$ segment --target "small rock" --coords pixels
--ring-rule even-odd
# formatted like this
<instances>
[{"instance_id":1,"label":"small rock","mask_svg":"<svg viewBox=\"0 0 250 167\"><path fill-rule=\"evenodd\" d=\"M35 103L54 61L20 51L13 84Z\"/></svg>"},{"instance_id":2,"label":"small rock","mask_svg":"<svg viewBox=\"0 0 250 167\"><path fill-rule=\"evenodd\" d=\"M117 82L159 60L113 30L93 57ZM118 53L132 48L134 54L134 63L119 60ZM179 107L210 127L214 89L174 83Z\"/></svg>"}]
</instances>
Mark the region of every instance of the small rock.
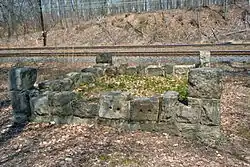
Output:
<instances>
[{"instance_id":1,"label":"small rock","mask_svg":"<svg viewBox=\"0 0 250 167\"><path fill-rule=\"evenodd\" d=\"M68 157L64 159L66 160L64 161L72 162L74 160L72 158Z\"/></svg>"},{"instance_id":2,"label":"small rock","mask_svg":"<svg viewBox=\"0 0 250 167\"><path fill-rule=\"evenodd\" d=\"M177 144L172 145L175 147L176 147L179 145Z\"/></svg>"}]
</instances>

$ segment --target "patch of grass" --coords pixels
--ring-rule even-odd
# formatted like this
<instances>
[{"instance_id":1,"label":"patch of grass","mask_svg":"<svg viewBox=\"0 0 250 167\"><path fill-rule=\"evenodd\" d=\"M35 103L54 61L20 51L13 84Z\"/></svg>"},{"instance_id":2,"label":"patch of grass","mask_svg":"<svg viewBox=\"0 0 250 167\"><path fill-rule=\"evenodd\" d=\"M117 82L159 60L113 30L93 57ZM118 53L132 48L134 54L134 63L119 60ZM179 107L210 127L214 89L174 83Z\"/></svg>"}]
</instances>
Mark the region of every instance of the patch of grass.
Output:
<instances>
[{"instance_id":1,"label":"patch of grass","mask_svg":"<svg viewBox=\"0 0 250 167\"><path fill-rule=\"evenodd\" d=\"M187 77L185 76L169 76L165 77L157 76L149 76L117 75L119 76L111 77L106 76L99 78L98 78L96 82L92 84L82 84L75 90L85 96L89 96L100 92L120 90L121 91L125 91L129 92L134 96L140 97L143 96L149 96L158 95L170 90L176 91L180 93L180 100L184 100L187 99Z\"/></svg>"}]
</instances>

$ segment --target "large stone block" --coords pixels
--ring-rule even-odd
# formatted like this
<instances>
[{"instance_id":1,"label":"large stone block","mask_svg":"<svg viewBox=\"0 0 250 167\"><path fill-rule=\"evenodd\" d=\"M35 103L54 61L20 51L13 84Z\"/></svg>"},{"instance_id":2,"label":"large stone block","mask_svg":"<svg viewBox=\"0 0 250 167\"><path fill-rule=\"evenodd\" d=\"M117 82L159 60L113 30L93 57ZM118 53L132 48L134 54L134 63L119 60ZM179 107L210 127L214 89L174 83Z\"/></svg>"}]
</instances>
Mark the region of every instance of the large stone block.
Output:
<instances>
[{"instance_id":1,"label":"large stone block","mask_svg":"<svg viewBox=\"0 0 250 167\"><path fill-rule=\"evenodd\" d=\"M45 81L38 83L38 88L42 91L67 91L72 89L73 87L73 82L72 80L68 78L63 78L65 79L61 79L49 81Z\"/></svg>"},{"instance_id":2,"label":"large stone block","mask_svg":"<svg viewBox=\"0 0 250 167\"><path fill-rule=\"evenodd\" d=\"M196 65L175 65L174 68L174 74L177 75L187 75L190 70L196 67L194 66Z\"/></svg>"},{"instance_id":3,"label":"large stone block","mask_svg":"<svg viewBox=\"0 0 250 167\"><path fill-rule=\"evenodd\" d=\"M159 110L159 105L160 101L158 97L154 97L146 98L142 97L144 98L136 98L132 100L131 99L130 106L130 112L131 120L136 121L156 121L158 120Z\"/></svg>"},{"instance_id":4,"label":"large stone block","mask_svg":"<svg viewBox=\"0 0 250 167\"><path fill-rule=\"evenodd\" d=\"M110 53L102 53L96 56L96 64L103 63L108 64L112 64L112 54Z\"/></svg>"},{"instance_id":5,"label":"large stone block","mask_svg":"<svg viewBox=\"0 0 250 167\"><path fill-rule=\"evenodd\" d=\"M74 103L73 108L74 106L74 111L73 115L77 117L84 118L92 118L98 116L99 108L100 108L99 103L99 99L95 100L91 100L81 99L83 100L78 100Z\"/></svg>"},{"instance_id":6,"label":"large stone block","mask_svg":"<svg viewBox=\"0 0 250 167\"><path fill-rule=\"evenodd\" d=\"M189 84L188 89L188 93L190 97L201 98L211 98L220 99L222 91L221 78L222 74L222 70L218 69L210 68L196 68L198 69L193 69L189 72L188 81Z\"/></svg>"},{"instance_id":7,"label":"large stone block","mask_svg":"<svg viewBox=\"0 0 250 167\"><path fill-rule=\"evenodd\" d=\"M68 116L72 116L74 111L73 108L72 104L70 103L67 104L59 106L55 106L51 107L51 114L54 116L63 117Z\"/></svg>"},{"instance_id":8,"label":"large stone block","mask_svg":"<svg viewBox=\"0 0 250 167\"><path fill-rule=\"evenodd\" d=\"M87 72L85 73L81 73L80 77L78 81L78 83L82 83L86 84L95 82L96 78L94 74L92 73Z\"/></svg>"},{"instance_id":9,"label":"large stone block","mask_svg":"<svg viewBox=\"0 0 250 167\"><path fill-rule=\"evenodd\" d=\"M172 75L174 70L174 64L164 64L162 67L164 71L164 75L166 76L167 75Z\"/></svg>"},{"instance_id":10,"label":"large stone block","mask_svg":"<svg viewBox=\"0 0 250 167\"><path fill-rule=\"evenodd\" d=\"M145 76L146 74L146 69L148 65L146 64L139 64L137 67L137 73L141 76Z\"/></svg>"},{"instance_id":11,"label":"large stone block","mask_svg":"<svg viewBox=\"0 0 250 167\"><path fill-rule=\"evenodd\" d=\"M98 67L95 68L91 67L87 67L89 68L85 68L80 71L85 73L89 72L87 73L93 73L96 77L100 77L104 75L104 70L102 68Z\"/></svg>"},{"instance_id":12,"label":"large stone block","mask_svg":"<svg viewBox=\"0 0 250 167\"><path fill-rule=\"evenodd\" d=\"M162 107L160 115L160 121L164 122L170 119L175 119L176 112L180 109L179 104L180 103L178 99L179 97L179 93L174 91L168 91L163 94Z\"/></svg>"},{"instance_id":13,"label":"large stone block","mask_svg":"<svg viewBox=\"0 0 250 167\"><path fill-rule=\"evenodd\" d=\"M36 83L37 75L37 70L33 68L24 67L22 68L12 68L9 72L9 88L11 91L14 90L25 90L32 89L34 86L35 81Z\"/></svg>"},{"instance_id":14,"label":"large stone block","mask_svg":"<svg viewBox=\"0 0 250 167\"><path fill-rule=\"evenodd\" d=\"M118 74L118 70L117 67L113 66L111 66L107 67L104 71L104 74L108 76L116 76Z\"/></svg>"},{"instance_id":15,"label":"large stone block","mask_svg":"<svg viewBox=\"0 0 250 167\"><path fill-rule=\"evenodd\" d=\"M197 133L199 133L200 127L200 125L198 124L181 123L180 123L178 123L177 126L181 135L188 138L193 138L193 139L197 137Z\"/></svg>"},{"instance_id":16,"label":"large stone block","mask_svg":"<svg viewBox=\"0 0 250 167\"><path fill-rule=\"evenodd\" d=\"M40 95L36 97L34 97L30 99L31 113L33 115L37 115L41 116L50 115L51 113L51 108L49 106L48 95L44 94L42 95Z\"/></svg>"},{"instance_id":17,"label":"large stone block","mask_svg":"<svg viewBox=\"0 0 250 167\"><path fill-rule=\"evenodd\" d=\"M127 75L138 75L138 67L136 66L130 66L126 68L125 73Z\"/></svg>"},{"instance_id":18,"label":"large stone block","mask_svg":"<svg viewBox=\"0 0 250 167\"><path fill-rule=\"evenodd\" d=\"M127 66L128 68L128 63L124 63L120 64L120 66L118 68L118 74L120 75L124 75L126 72Z\"/></svg>"},{"instance_id":19,"label":"large stone block","mask_svg":"<svg viewBox=\"0 0 250 167\"><path fill-rule=\"evenodd\" d=\"M62 92L55 92L51 93L48 95L49 105L52 106L61 106L71 103L75 98L75 93L70 91L64 91Z\"/></svg>"},{"instance_id":20,"label":"large stone block","mask_svg":"<svg viewBox=\"0 0 250 167\"><path fill-rule=\"evenodd\" d=\"M75 99L75 93L73 92L68 91L65 91L61 92L49 92L47 93L48 97L49 111L51 114L52 115L64 116L73 115L73 105L72 107L73 102Z\"/></svg>"},{"instance_id":21,"label":"large stone block","mask_svg":"<svg viewBox=\"0 0 250 167\"><path fill-rule=\"evenodd\" d=\"M31 115L31 111L29 101L29 91L25 90L27 91L12 91L11 90L10 95L12 106L13 121L16 123L23 123L29 120L29 119Z\"/></svg>"},{"instance_id":22,"label":"large stone block","mask_svg":"<svg viewBox=\"0 0 250 167\"><path fill-rule=\"evenodd\" d=\"M145 69L146 71L146 75L151 76L164 76L164 70L159 66L154 65L150 65Z\"/></svg>"},{"instance_id":23,"label":"large stone block","mask_svg":"<svg viewBox=\"0 0 250 167\"><path fill-rule=\"evenodd\" d=\"M100 106L99 113L99 117L111 119L129 119L129 106L130 94L126 92L114 91L110 92L108 92L101 95L100 100Z\"/></svg>"},{"instance_id":24,"label":"large stone block","mask_svg":"<svg viewBox=\"0 0 250 167\"><path fill-rule=\"evenodd\" d=\"M21 113L16 113L13 115L13 119L12 119L14 123L22 124L25 123L30 120L30 117L28 115Z\"/></svg>"},{"instance_id":25,"label":"large stone block","mask_svg":"<svg viewBox=\"0 0 250 167\"><path fill-rule=\"evenodd\" d=\"M198 124L200 120L201 114L200 110L194 110L192 107L188 106L185 105L180 103L179 106L178 110L176 110L176 122L180 123L197 124Z\"/></svg>"},{"instance_id":26,"label":"large stone block","mask_svg":"<svg viewBox=\"0 0 250 167\"><path fill-rule=\"evenodd\" d=\"M76 86L78 86L82 84L86 84L95 82L95 80L97 76L97 75L101 75L100 76L104 73L103 72L100 68L101 71L97 72L99 71L95 71L98 73L100 72L100 74L94 74L96 73L90 72L72 72L67 74L67 77L71 80L73 81L73 85ZM85 71L90 71L90 69L89 69Z\"/></svg>"},{"instance_id":27,"label":"large stone block","mask_svg":"<svg viewBox=\"0 0 250 167\"><path fill-rule=\"evenodd\" d=\"M12 91L11 90L10 95L12 106L13 111L14 115L16 113L20 113L30 116L30 112L29 95L29 91Z\"/></svg>"},{"instance_id":28,"label":"large stone block","mask_svg":"<svg viewBox=\"0 0 250 167\"><path fill-rule=\"evenodd\" d=\"M72 122L73 116L72 115L68 116L63 116L53 115L51 118L51 122L55 123L56 124L71 124Z\"/></svg>"},{"instance_id":29,"label":"large stone block","mask_svg":"<svg viewBox=\"0 0 250 167\"><path fill-rule=\"evenodd\" d=\"M201 99L193 98L189 97L188 100L189 106L191 106L192 110L200 113L201 114L200 123L203 125L220 125L220 100L216 99Z\"/></svg>"},{"instance_id":30,"label":"large stone block","mask_svg":"<svg viewBox=\"0 0 250 167\"><path fill-rule=\"evenodd\" d=\"M200 125L199 129L196 135L197 138L202 141L206 143L211 144L211 143L214 144L215 142L216 141L221 137L220 126L214 126Z\"/></svg>"},{"instance_id":31,"label":"large stone block","mask_svg":"<svg viewBox=\"0 0 250 167\"><path fill-rule=\"evenodd\" d=\"M200 58L199 56L200 62L200 67L210 67L210 60L211 58L210 51L200 51Z\"/></svg>"}]
</instances>

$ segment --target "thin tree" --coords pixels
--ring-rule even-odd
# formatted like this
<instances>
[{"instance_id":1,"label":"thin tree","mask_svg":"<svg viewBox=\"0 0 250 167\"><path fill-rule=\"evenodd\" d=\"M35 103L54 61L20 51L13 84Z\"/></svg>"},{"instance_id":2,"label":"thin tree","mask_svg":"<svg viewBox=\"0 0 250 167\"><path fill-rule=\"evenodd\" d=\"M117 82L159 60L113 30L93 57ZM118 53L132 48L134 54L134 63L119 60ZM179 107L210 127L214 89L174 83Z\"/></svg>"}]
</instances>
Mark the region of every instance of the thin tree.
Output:
<instances>
[{"instance_id":1,"label":"thin tree","mask_svg":"<svg viewBox=\"0 0 250 167\"><path fill-rule=\"evenodd\" d=\"M42 33L43 39L43 46L46 46L47 42L47 33L45 29L44 20L43 15L42 4L41 0L38 0L39 9L41 22Z\"/></svg>"}]
</instances>

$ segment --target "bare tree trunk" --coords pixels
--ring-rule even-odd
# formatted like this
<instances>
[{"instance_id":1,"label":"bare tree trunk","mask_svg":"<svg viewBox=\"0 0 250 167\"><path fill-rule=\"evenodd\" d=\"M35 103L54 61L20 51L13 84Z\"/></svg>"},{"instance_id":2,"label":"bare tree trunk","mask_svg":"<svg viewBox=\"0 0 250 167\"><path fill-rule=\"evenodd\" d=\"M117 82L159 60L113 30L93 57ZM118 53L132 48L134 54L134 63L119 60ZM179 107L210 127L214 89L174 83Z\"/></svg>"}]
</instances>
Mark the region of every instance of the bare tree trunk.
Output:
<instances>
[{"instance_id":1,"label":"bare tree trunk","mask_svg":"<svg viewBox=\"0 0 250 167\"><path fill-rule=\"evenodd\" d=\"M43 15L42 4L41 0L38 0L39 9L40 13L41 25L42 30L43 42L43 46L46 46L47 42L47 33L45 29L44 20Z\"/></svg>"}]
</instances>

